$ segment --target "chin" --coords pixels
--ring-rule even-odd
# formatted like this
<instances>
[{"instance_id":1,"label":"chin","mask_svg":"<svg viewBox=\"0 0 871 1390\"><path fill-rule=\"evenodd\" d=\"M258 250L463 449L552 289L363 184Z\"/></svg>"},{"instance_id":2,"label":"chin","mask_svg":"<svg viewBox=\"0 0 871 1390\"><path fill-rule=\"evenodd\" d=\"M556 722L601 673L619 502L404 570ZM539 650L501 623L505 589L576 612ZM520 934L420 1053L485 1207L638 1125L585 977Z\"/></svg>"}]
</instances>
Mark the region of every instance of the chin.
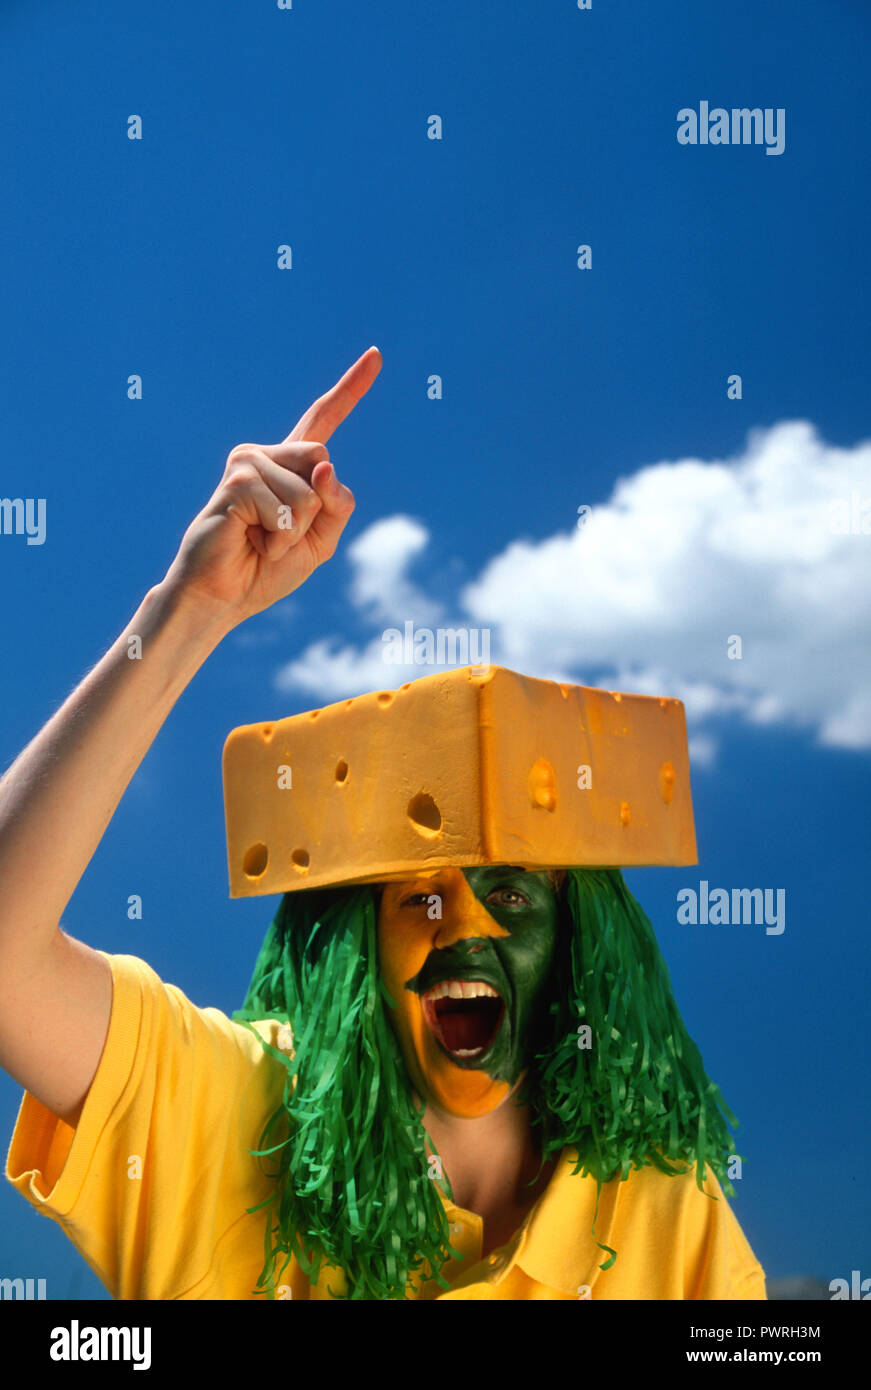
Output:
<instances>
[{"instance_id":1,"label":"chin","mask_svg":"<svg viewBox=\"0 0 871 1390\"><path fill-rule=\"evenodd\" d=\"M507 1091L476 1103L466 1100L456 1100L449 1098L440 1098L433 1101L433 1107L454 1118L467 1119L478 1119L494 1112L508 1099Z\"/></svg>"},{"instance_id":2,"label":"chin","mask_svg":"<svg viewBox=\"0 0 871 1390\"><path fill-rule=\"evenodd\" d=\"M520 1083L520 1077L513 1085L504 1080L496 1080L483 1071L455 1068L455 1075L449 1076L445 1075L420 1077L420 1093L428 1106L446 1115L464 1119L476 1119L491 1113L504 1104Z\"/></svg>"}]
</instances>

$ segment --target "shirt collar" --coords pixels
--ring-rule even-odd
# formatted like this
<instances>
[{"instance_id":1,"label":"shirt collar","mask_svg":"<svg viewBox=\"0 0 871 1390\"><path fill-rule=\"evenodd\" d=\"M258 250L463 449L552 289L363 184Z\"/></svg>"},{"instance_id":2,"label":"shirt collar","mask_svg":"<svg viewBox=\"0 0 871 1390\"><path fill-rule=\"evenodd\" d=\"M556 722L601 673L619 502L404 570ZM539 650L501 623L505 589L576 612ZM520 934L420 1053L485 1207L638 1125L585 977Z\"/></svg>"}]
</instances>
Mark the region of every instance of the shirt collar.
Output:
<instances>
[{"instance_id":1,"label":"shirt collar","mask_svg":"<svg viewBox=\"0 0 871 1390\"><path fill-rule=\"evenodd\" d=\"M498 1262L490 1266L487 1279L499 1283L516 1264L530 1279L574 1298L588 1297L601 1269L611 1256L596 1243L608 1246L619 1194L620 1182L603 1183L597 1207L597 1180L590 1175L582 1176L576 1149L567 1148L562 1151L549 1184L511 1240L500 1249ZM458 1283L469 1282L471 1270ZM449 1211L460 1209L446 1202Z\"/></svg>"}]
</instances>

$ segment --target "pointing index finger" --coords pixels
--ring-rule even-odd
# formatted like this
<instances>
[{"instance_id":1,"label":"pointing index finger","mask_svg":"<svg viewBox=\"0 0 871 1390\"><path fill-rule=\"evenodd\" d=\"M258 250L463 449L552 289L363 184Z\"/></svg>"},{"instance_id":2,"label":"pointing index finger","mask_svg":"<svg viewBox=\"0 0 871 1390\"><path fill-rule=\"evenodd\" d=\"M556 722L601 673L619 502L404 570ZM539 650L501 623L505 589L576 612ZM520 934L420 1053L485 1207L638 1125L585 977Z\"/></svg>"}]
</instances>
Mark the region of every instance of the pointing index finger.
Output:
<instances>
[{"instance_id":1,"label":"pointing index finger","mask_svg":"<svg viewBox=\"0 0 871 1390\"><path fill-rule=\"evenodd\" d=\"M326 443L335 430L351 412L357 403L368 390L381 368L382 358L378 347L372 346L364 352L331 389L319 398L308 408L286 439L285 443L303 440Z\"/></svg>"}]
</instances>

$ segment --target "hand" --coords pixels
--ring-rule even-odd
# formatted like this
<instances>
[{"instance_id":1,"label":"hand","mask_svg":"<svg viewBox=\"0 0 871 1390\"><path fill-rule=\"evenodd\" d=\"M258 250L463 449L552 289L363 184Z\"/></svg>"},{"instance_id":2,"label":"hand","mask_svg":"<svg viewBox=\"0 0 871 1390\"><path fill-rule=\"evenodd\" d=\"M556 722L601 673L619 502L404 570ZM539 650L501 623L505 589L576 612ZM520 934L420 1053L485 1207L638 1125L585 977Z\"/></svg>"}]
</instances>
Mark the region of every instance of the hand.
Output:
<instances>
[{"instance_id":1,"label":"hand","mask_svg":"<svg viewBox=\"0 0 871 1390\"><path fill-rule=\"evenodd\" d=\"M381 368L382 359L377 347L371 347L350 367L333 388L313 403L284 441L275 445L238 444L229 454L222 479L210 500L189 526L164 582L220 611L230 628L301 587L317 566L331 557L356 503L352 493L337 477L325 443L369 388Z\"/></svg>"}]
</instances>

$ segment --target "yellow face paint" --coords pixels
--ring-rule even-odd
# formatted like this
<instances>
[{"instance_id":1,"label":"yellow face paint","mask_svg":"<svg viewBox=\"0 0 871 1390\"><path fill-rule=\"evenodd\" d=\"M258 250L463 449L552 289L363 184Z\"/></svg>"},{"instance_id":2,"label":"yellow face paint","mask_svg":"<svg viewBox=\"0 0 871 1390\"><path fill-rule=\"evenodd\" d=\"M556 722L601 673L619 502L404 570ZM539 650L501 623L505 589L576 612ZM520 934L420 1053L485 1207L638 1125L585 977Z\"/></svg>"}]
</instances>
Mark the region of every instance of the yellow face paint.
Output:
<instances>
[{"instance_id":1,"label":"yellow face paint","mask_svg":"<svg viewBox=\"0 0 871 1390\"><path fill-rule=\"evenodd\" d=\"M395 1006L390 1013L413 1087L427 1103L457 1117L472 1118L488 1113L502 1103L521 1077L526 1064L529 1029L550 968L557 927L557 910L552 887L544 875L500 865L469 869L443 868L383 888L379 915L378 936L381 976Z\"/></svg>"}]
</instances>

